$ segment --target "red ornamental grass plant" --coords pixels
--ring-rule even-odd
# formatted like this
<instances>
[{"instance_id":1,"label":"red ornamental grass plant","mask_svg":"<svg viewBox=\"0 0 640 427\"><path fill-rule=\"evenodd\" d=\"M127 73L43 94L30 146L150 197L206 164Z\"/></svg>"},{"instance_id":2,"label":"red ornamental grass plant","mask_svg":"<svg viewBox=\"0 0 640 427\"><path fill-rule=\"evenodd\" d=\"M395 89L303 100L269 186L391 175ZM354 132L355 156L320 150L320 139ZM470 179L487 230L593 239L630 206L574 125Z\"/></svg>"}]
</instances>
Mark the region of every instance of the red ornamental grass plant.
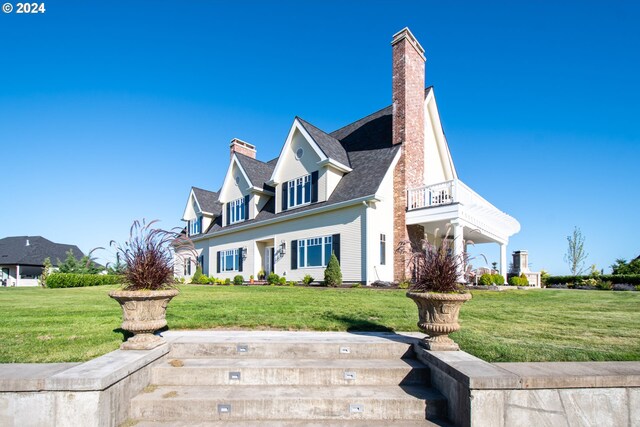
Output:
<instances>
[{"instance_id":1,"label":"red ornamental grass plant","mask_svg":"<svg viewBox=\"0 0 640 427\"><path fill-rule=\"evenodd\" d=\"M453 239L442 239L439 246L426 240L421 241L421 245L413 245L409 242L403 242L401 250L410 250L410 267L413 275L410 291L415 292L433 292L442 293L463 292L463 289L459 283L461 279L459 274L470 267L468 254L453 255ZM473 244L473 241L466 241L467 244Z\"/></svg>"},{"instance_id":2,"label":"red ornamental grass plant","mask_svg":"<svg viewBox=\"0 0 640 427\"><path fill-rule=\"evenodd\" d=\"M159 290L172 288L174 281L174 252L179 251L189 253L195 253L193 243L179 228L169 231L153 227L157 220L147 222L143 219L142 221L135 220L130 229L129 240L121 245L112 240L111 245L116 249L125 265L124 274L125 283L123 289L128 291L151 290Z\"/></svg>"}]
</instances>

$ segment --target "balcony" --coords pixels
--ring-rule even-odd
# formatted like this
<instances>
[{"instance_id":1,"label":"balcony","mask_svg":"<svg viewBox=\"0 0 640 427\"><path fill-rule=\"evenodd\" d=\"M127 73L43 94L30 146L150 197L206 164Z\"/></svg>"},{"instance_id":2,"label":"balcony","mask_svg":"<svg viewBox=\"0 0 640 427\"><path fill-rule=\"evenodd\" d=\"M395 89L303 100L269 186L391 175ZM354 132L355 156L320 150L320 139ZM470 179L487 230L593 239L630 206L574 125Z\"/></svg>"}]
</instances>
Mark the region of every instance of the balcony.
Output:
<instances>
[{"instance_id":1,"label":"balcony","mask_svg":"<svg viewBox=\"0 0 640 427\"><path fill-rule=\"evenodd\" d=\"M408 190L407 195L407 224L422 224L428 228L432 228L454 220L463 221L468 229L475 229L493 241L507 241L508 237L520 231L520 224L512 217L501 211L458 179L453 180ZM426 226L431 223L431 227Z\"/></svg>"}]
</instances>

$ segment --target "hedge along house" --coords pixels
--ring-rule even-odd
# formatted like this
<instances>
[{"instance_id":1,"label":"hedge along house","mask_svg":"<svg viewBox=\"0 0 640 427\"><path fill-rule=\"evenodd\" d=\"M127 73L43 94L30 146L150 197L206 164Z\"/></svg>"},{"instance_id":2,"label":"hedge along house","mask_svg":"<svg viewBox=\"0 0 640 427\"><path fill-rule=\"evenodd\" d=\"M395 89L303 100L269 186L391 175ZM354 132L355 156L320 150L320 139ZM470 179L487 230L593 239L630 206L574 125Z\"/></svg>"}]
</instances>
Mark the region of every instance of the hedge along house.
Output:
<instances>
[{"instance_id":1,"label":"hedge along house","mask_svg":"<svg viewBox=\"0 0 640 427\"><path fill-rule=\"evenodd\" d=\"M78 247L73 245L55 243L40 236L16 236L0 239L0 281L6 281L6 286L37 286L39 277L42 272L45 258L49 258L53 266L57 267L58 260L63 261L67 258L67 252L71 250L75 258L80 260L84 255Z\"/></svg>"},{"instance_id":2,"label":"hedge along house","mask_svg":"<svg viewBox=\"0 0 640 427\"><path fill-rule=\"evenodd\" d=\"M237 139L231 141L230 163L222 186L217 193L192 187L182 219L187 222L186 231L196 245L198 259L177 259L176 275L191 276L197 263L203 266L203 273L229 279L238 274L257 277L259 271L274 272L291 280L300 280L307 274L321 280L332 251L340 261L344 281L370 283L378 280L389 281L407 278L409 256L396 250L401 241L409 240L417 245L423 238L454 238L454 253L464 252L464 241L499 244L501 251L501 273L506 276L506 247L509 237L520 230L519 222L497 209L458 179L441 124L433 88L425 88L425 58L423 49L410 31L406 28L393 36L392 47L393 54L392 105L328 134L300 118L295 118L278 157L267 162L257 160L255 146ZM442 235L449 229L452 235Z\"/></svg>"}]
</instances>

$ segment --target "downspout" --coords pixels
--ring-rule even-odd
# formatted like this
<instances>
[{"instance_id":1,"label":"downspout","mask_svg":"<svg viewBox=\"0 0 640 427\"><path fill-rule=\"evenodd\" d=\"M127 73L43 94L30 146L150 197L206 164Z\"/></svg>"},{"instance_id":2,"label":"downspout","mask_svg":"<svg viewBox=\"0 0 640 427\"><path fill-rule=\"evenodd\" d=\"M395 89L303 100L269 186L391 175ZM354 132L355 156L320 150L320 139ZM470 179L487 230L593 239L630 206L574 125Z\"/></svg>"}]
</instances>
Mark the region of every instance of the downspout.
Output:
<instances>
[{"instance_id":1,"label":"downspout","mask_svg":"<svg viewBox=\"0 0 640 427\"><path fill-rule=\"evenodd\" d=\"M364 250L362 255L364 258L364 274L362 278L365 286L369 286L368 278L369 266L368 246L369 240L369 211L370 209L368 204L366 201L362 201L365 208L364 221Z\"/></svg>"}]
</instances>

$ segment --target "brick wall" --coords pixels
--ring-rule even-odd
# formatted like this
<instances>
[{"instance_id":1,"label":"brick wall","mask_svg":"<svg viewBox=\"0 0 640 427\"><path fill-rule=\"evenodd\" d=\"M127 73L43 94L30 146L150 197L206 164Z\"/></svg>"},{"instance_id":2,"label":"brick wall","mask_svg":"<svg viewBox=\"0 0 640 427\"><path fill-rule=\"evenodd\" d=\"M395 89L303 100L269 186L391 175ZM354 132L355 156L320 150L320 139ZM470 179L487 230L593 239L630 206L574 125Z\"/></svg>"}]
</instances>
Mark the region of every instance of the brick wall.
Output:
<instances>
[{"instance_id":1,"label":"brick wall","mask_svg":"<svg viewBox=\"0 0 640 427\"><path fill-rule=\"evenodd\" d=\"M394 36L392 43L393 63L392 89L393 105L393 144L402 144L401 155L394 171L394 243L397 249L401 241L411 241L413 249L418 248L424 236L423 226L406 226L406 190L424 185L424 111L425 65L424 51L410 31L406 28ZM398 281L412 276L408 269L409 251L396 251L394 253L394 279Z\"/></svg>"}]
</instances>

